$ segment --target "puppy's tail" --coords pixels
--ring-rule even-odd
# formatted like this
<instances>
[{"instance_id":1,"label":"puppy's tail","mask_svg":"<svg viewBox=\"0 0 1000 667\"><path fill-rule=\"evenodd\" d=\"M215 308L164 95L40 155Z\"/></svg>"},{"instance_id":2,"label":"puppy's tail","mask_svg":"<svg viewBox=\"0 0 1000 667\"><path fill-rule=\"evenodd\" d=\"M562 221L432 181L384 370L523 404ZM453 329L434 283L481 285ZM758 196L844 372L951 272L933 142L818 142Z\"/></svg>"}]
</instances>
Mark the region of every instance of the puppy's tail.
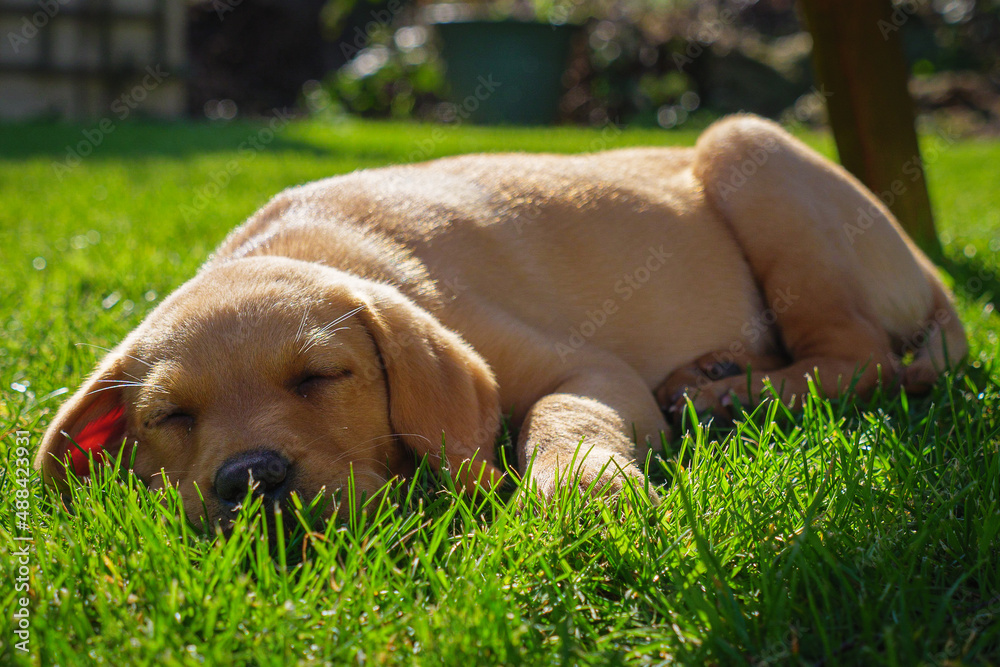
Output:
<instances>
[{"instance_id":1,"label":"puppy's tail","mask_svg":"<svg viewBox=\"0 0 1000 667\"><path fill-rule=\"evenodd\" d=\"M968 352L968 345L964 328L954 306L937 276L928 276L933 292L933 310L920 329L914 334L901 342L901 350L904 355L912 352L913 356L911 363L904 367L900 374L901 384L909 394L922 394L928 392L942 373L955 369L965 358Z\"/></svg>"}]
</instances>

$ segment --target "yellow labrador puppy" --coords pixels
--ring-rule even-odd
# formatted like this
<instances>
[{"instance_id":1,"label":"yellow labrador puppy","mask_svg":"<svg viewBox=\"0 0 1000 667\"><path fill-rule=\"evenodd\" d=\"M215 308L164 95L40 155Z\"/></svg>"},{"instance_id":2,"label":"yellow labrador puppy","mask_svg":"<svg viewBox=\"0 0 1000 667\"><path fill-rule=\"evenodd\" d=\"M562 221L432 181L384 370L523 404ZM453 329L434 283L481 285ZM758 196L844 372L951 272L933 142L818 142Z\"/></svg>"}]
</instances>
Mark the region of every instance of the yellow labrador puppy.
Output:
<instances>
[{"instance_id":1,"label":"yellow labrador puppy","mask_svg":"<svg viewBox=\"0 0 1000 667\"><path fill-rule=\"evenodd\" d=\"M48 479L63 483L66 464L86 476L88 457L129 447L139 476L152 485L176 484L191 520L207 509L211 520L226 520L254 480L256 492L277 501L341 488L353 469L359 492L373 493L390 477L412 473L416 455L450 467L465 483L490 485L500 477L493 447L502 413L512 413L521 468L533 459L532 476L542 493L551 493L558 477L620 489L623 476L640 476L633 462L669 428L664 417L690 394L699 408L724 413L733 397L752 405L768 381L793 405L813 377L830 396L850 387L865 395L881 380L921 391L967 353L963 328L929 260L909 241L885 207L848 174L764 119L737 115L712 125L693 148L641 148L573 156L511 154L473 155L352 173L284 191L230 235L195 277L170 296L106 358L51 423L36 462Z\"/></svg>"}]
</instances>

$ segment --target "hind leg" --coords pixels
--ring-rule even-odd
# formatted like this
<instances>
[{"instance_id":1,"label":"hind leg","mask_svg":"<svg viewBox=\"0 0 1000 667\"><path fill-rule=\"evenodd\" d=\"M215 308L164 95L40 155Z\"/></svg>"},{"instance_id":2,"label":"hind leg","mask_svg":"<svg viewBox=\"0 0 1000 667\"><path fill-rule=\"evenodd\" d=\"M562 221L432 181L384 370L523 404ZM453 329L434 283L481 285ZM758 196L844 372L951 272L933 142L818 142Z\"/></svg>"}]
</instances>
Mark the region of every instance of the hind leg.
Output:
<instances>
[{"instance_id":1,"label":"hind leg","mask_svg":"<svg viewBox=\"0 0 1000 667\"><path fill-rule=\"evenodd\" d=\"M852 177L768 121L744 116L721 121L708 130L698 142L695 169L710 202L726 221L745 254L774 321L782 346L790 358L769 368L758 366L751 372L713 380L695 390L695 407L725 411L734 396L744 404L757 403L769 381L787 404L798 403L808 388L809 377L815 378L828 396L846 391L856 379L855 391L863 395L895 376L900 367L892 340L920 328L931 309L933 298L920 255L903 236L888 211ZM670 377L666 383L675 391L684 379Z\"/></svg>"}]
</instances>

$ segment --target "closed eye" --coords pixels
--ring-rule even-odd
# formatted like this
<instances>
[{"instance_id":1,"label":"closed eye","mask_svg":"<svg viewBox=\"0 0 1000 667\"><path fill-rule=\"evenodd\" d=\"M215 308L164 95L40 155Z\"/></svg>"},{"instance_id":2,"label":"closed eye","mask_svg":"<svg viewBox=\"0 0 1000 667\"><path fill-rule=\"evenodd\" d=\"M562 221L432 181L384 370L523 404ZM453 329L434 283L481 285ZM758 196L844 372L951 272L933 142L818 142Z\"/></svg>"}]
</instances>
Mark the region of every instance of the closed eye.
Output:
<instances>
[{"instance_id":1,"label":"closed eye","mask_svg":"<svg viewBox=\"0 0 1000 667\"><path fill-rule=\"evenodd\" d=\"M155 414L145 421L146 428L169 428L184 429L190 432L194 425L195 419L193 415L182 411L166 411Z\"/></svg>"},{"instance_id":2,"label":"closed eye","mask_svg":"<svg viewBox=\"0 0 1000 667\"><path fill-rule=\"evenodd\" d=\"M314 394L330 385L346 379L353 375L352 371L345 369L337 371L313 374L314 373L308 373L301 377L296 383L295 388L295 392L304 398L308 398L309 394Z\"/></svg>"}]
</instances>

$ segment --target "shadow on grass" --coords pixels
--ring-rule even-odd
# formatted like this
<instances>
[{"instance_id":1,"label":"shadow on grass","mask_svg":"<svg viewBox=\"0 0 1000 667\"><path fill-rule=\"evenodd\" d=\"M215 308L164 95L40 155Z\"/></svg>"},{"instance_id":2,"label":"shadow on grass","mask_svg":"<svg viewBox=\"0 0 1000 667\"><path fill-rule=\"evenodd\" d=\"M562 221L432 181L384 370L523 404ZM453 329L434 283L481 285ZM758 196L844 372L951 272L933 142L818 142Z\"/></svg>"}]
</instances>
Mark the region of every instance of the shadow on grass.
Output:
<instances>
[{"instance_id":1,"label":"shadow on grass","mask_svg":"<svg viewBox=\"0 0 1000 667\"><path fill-rule=\"evenodd\" d=\"M181 160L210 154L237 155L255 151L352 162L358 167L397 163L410 163L450 155L475 152L505 152L515 147L526 152L573 153L628 146L693 145L699 133L688 129L672 131L632 129L625 133L613 123L600 128L445 125L418 122L347 119L333 122L298 119L285 126L283 118L264 118L252 120L237 120L226 123L188 120L171 122L137 119L116 123L111 120L70 123L43 121L0 125L0 160L52 159L54 165L73 166L67 161L95 162L163 157Z\"/></svg>"},{"instance_id":2,"label":"shadow on grass","mask_svg":"<svg viewBox=\"0 0 1000 667\"><path fill-rule=\"evenodd\" d=\"M282 133L286 122L277 118L227 123L132 121L118 123L105 121L77 124L41 122L14 124L0 124L0 159L22 159L50 157L55 161L66 163L75 157L84 160L159 157L183 158L203 154L241 151L296 152L323 156L334 152L319 145L289 137Z\"/></svg>"}]
</instances>

